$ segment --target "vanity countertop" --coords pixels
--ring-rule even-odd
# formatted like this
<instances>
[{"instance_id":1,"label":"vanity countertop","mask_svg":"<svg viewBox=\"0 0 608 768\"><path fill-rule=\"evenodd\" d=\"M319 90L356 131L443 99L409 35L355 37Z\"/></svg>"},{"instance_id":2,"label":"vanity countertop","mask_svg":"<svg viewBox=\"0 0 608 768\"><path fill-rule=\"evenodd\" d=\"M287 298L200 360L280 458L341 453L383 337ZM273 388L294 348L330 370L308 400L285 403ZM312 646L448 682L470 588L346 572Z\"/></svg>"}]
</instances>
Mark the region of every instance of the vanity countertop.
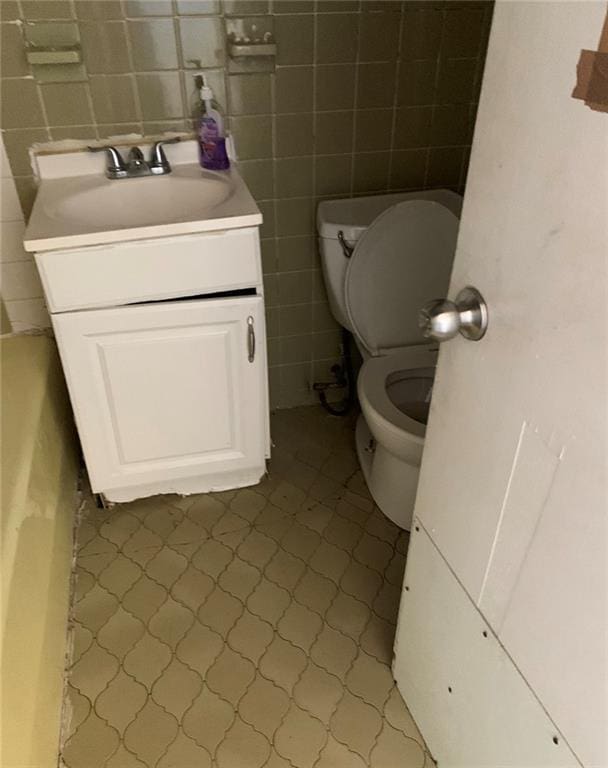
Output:
<instances>
[{"instance_id":1,"label":"vanity countertop","mask_svg":"<svg viewBox=\"0 0 608 768\"><path fill-rule=\"evenodd\" d=\"M39 158L39 188L24 239L24 246L27 251L47 251L203 232L218 231L261 225L262 215L234 163L228 171L214 172L204 170L196 163L191 163L191 142L185 142L173 153L171 173L161 176L147 176L115 180L108 180L103 173L103 160L100 156L81 152L43 156Z\"/></svg>"}]
</instances>

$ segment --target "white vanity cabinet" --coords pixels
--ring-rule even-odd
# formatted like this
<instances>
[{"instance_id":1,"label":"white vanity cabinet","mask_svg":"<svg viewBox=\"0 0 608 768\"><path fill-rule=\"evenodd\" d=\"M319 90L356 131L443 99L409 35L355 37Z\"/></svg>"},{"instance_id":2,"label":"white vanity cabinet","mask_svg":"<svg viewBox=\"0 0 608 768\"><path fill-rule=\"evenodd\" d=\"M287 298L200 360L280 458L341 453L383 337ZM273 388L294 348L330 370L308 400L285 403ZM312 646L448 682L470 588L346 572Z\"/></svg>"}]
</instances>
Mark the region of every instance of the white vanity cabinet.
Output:
<instances>
[{"instance_id":1,"label":"white vanity cabinet","mask_svg":"<svg viewBox=\"0 0 608 768\"><path fill-rule=\"evenodd\" d=\"M35 254L44 286L93 491L116 503L158 493L195 493L253 485L262 478L269 449L266 343L261 266L257 226L240 229Z\"/></svg>"}]
</instances>

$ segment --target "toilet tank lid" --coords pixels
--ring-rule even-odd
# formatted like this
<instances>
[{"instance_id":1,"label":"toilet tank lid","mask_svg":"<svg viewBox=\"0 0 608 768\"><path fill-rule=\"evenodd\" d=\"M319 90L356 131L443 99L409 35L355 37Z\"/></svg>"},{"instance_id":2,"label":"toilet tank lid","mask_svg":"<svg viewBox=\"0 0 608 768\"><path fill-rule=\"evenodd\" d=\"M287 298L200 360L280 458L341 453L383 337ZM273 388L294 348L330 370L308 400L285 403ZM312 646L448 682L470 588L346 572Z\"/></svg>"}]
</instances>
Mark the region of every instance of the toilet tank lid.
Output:
<instances>
[{"instance_id":1,"label":"toilet tank lid","mask_svg":"<svg viewBox=\"0 0 608 768\"><path fill-rule=\"evenodd\" d=\"M382 212L401 202L409 200L427 200L439 203L447 208L459 218L462 206L462 197L458 194L449 190L440 189L436 190L417 191L358 197L323 201L318 205L316 218L318 235L324 238L336 239L338 231L342 231L346 240L354 243L360 236Z\"/></svg>"},{"instance_id":2,"label":"toilet tank lid","mask_svg":"<svg viewBox=\"0 0 608 768\"><path fill-rule=\"evenodd\" d=\"M423 339L418 323L418 311L429 301L446 295L456 246L459 219L444 205L429 200L411 199L399 203L380 214L359 239L348 263L345 281L345 301L348 317L354 333L371 355L377 355L383 351L422 343Z\"/></svg>"}]
</instances>

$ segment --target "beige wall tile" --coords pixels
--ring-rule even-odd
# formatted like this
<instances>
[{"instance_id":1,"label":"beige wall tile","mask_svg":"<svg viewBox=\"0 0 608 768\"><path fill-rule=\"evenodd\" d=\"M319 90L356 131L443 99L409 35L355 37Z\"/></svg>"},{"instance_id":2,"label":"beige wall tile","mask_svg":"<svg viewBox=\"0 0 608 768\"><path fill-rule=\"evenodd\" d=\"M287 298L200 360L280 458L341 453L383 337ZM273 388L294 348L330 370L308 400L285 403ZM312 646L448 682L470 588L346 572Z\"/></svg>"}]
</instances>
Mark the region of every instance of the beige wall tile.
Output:
<instances>
[{"instance_id":1,"label":"beige wall tile","mask_svg":"<svg viewBox=\"0 0 608 768\"><path fill-rule=\"evenodd\" d=\"M92 125L58 125L53 128L49 128L49 132L53 141L63 141L63 139L82 139L89 140L98 138L98 126ZM103 138L103 134L99 133L100 138Z\"/></svg>"},{"instance_id":2,"label":"beige wall tile","mask_svg":"<svg viewBox=\"0 0 608 768\"><path fill-rule=\"evenodd\" d=\"M6 301L6 312L10 321L12 331L17 333L34 330L46 329L51 327L51 322L45 302L43 298Z\"/></svg>"},{"instance_id":3,"label":"beige wall tile","mask_svg":"<svg viewBox=\"0 0 608 768\"><path fill-rule=\"evenodd\" d=\"M398 104L402 106L433 104L435 95L435 81L437 61L433 59L420 61L402 61L399 70Z\"/></svg>"},{"instance_id":4,"label":"beige wall tile","mask_svg":"<svg viewBox=\"0 0 608 768\"><path fill-rule=\"evenodd\" d=\"M25 225L23 221L2 221L0 229L0 262L11 262L30 259L29 254L23 249L23 238L25 230Z\"/></svg>"},{"instance_id":5,"label":"beige wall tile","mask_svg":"<svg viewBox=\"0 0 608 768\"><path fill-rule=\"evenodd\" d=\"M429 187L442 187L444 186L455 189L459 187L463 156L463 147L445 147L439 148L435 147L430 149L429 161L426 182Z\"/></svg>"},{"instance_id":6,"label":"beige wall tile","mask_svg":"<svg viewBox=\"0 0 608 768\"><path fill-rule=\"evenodd\" d=\"M313 350L315 358L320 359L325 359L334 358L339 356L340 338L340 334L339 329L335 328L331 330L313 334Z\"/></svg>"},{"instance_id":7,"label":"beige wall tile","mask_svg":"<svg viewBox=\"0 0 608 768\"><path fill-rule=\"evenodd\" d=\"M443 14L442 10L428 9L405 11L402 18L402 32L401 59L431 59L436 58L439 52L443 22Z\"/></svg>"},{"instance_id":8,"label":"beige wall tile","mask_svg":"<svg viewBox=\"0 0 608 768\"><path fill-rule=\"evenodd\" d=\"M317 4L316 8L318 13L326 13L328 12L335 13L339 12L344 13L351 13L359 11L359 0L317 0Z\"/></svg>"},{"instance_id":9,"label":"beige wall tile","mask_svg":"<svg viewBox=\"0 0 608 768\"><path fill-rule=\"evenodd\" d=\"M318 195L330 195L343 194L347 195L350 191L352 172L352 159L350 155L336 155L334 156L322 156L316 158L315 185L315 193Z\"/></svg>"},{"instance_id":10,"label":"beige wall tile","mask_svg":"<svg viewBox=\"0 0 608 768\"><path fill-rule=\"evenodd\" d=\"M266 160L244 160L239 163L239 168L244 179L250 191L257 200L272 199L275 193L274 181L273 164L272 159Z\"/></svg>"},{"instance_id":11,"label":"beige wall tile","mask_svg":"<svg viewBox=\"0 0 608 768\"><path fill-rule=\"evenodd\" d=\"M361 11L365 13L386 12L400 13L401 8L399 0L361 0ZM407 5L412 1L410 0L404 0L404 4ZM423 3L429 2L433 2L433 0L422 0Z\"/></svg>"},{"instance_id":12,"label":"beige wall tile","mask_svg":"<svg viewBox=\"0 0 608 768\"><path fill-rule=\"evenodd\" d=\"M35 142L44 142L48 140L48 134L46 128L37 128L33 129L8 130L3 133L3 139L5 148L9 159L12 172L15 175L28 175L32 174L32 169L29 154L29 149Z\"/></svg>"},{"instance_id":13,"label":"beige wall tile","mask_svg":"<svg viewBox=\"0 0 608 768\"><path fill-rule=\"evenodd\" d=\"M133 86L133 77L129 75L119 75L115 76L91 76L90 81L91 94L96 123L112 123L136 121L138 117Z\"/></svg>"},{"instance_id":14,"label":"beige wall tile","mask_svg":"<svg viewBox=\"0 0 608 768\"><path fill-rule=\"evenodd\" d=\"M315 6L314 4L315 0L279 0L279 2L274 3L273 10L274 14L314 13Z\"/></svg>"},{"instance_id":15,"label":"beige wall tile","mask_svg":"<svg viewBox=\"0 0 608 768\"><path fill-rule=\"evenodd\" d=\"M313 120L312 114L306 113L300 115L276 115L275 124L276 157L284 157L306 155L312 154L314 145Z\"/></svg>"},{"instance_id":16,"label":"beige wall tile","mask_svg":"<svg viewBox=\"0 0 608 768\"><path fill-rule=\"evenodd\" d=\"M264 274L269 274L277 272L277 258L276 254L277 248L277 244L276 240L266 239L261 240L262 264Z\"/></svg>"},{"instance_id":17,"label":"beige wall tile","mask_svg":"<svg viewBox=\"0 0 608 768\"><path fill-rule=\"evenodd\" d=\"M355 62L357 51L358 25L358 16L354 14L344 14L338 15L329 14L317 16L317 38L316 59L318 63Z\"/></svg>"},{"instance_id":18,"label":"beige wall tile","mask_svg":"<svg viewBox=\"0 0 608 768\"><path fill-rule=\"evenodd\" d=\"M391 63L369 63L359 67L358 75L357 104L359 108L386 107L393 105L396 76L395 65Z\"/></svg>"},{"instance_id":19,"label":"beige wall tile","mask_svg":"<svg viewBox=\"0 0 608 768\"><path fill-rule=\"evenodd\" d=\"M277 113L311 112L313 104L313 67L296 67L278 68L275 75L275 105Z\"/></svg>"},{"instance_id":20,"label":"beige wall tile","mask_svg":"<svg viewBox=\"0 0 608 768\"><path fill-rule=\"evenodd\" d=\"M97 126L99 137L101 139L142 132L142 125L138 123L113 123L109 124L101 124ZM150 133L154 133L151 130Z\"/></svg>"},{"instance_id":21,"label":"beige wall tile","mask_svg":"<svg viewBox=\"0 0 608 768\"><path fill-rule=\"evenodd\" d=\"M20 17L20 9L17 0L3 0L0 4L0 21L14 21Z\"/></svg>"},{"instance_id":22,"label":"beige wall tile","mask_svg":"<svg viewBox=\"0 0 608 768\"><path fill-rule=\"evenodd\" d=\"M81 22L80 27L84 61L89 73L94 74L98 73L113 74L130 72L131 67L127 45L126 24L122 21L110 21L102 22L96 21L94 22Z\"/></svg>"},{"instance_id":23,"label":"beige wall tile","mask_svg":"<svg viewBox=\"0 0 608 768\"><path fill-rule=\"evenodd\" d=\"M276 193L278 198L303 197L312 195L313 189L313 171L314 165L312 156L283 159L277 159L274 164L276 181Z\"/></svg>"},{"instance_id":24,"label":"beige wall tile","mask_svg":"<svg viewBox=\"0 0 608 768\"><path fill-rule=\"evenodd\" d=\"M441 49L442 55L450 57L475 57L479 54L484 28L484 8L463 8L446 11Z\"/></svg>"},{"instance_id":25,"label":"beige wall tile","mask_svg":"<svg viewBox=\"0 0 608 768\"><path fill-rule=\"evenodd\" d=\"M338 329L338 325L332 314L327 302L317 302L312 304L313 326L313 330L317 331L334 330Z\"/></svg>"},{"instance_id":26,"label":"beige wall tile","mask_svg":"<svg viewBox=\"0 0 608 768\"><path fill-rule=\"evenodd\" d=\"M219 13L221 9L219 0L177 0L177 10L178 14L183 15L210 14L215 14ZM257 10L252 12L257 15Z\"/></svg>"},{"instance_id":27,"label":"beige wall tile","mask_svg":"<svg viewBox=\"0 0 608 768\"><path fill-rule=\"evenodd\" d=\"M223 0L222 5L225 14L234 16L249 15L262 15L269 12L269 0Z\"/></svg>"},{"instance_id":28,"label":"beige wall tile","mask_svg":"<svg viewBox=\"0 0 608 768\"><path fill-rule=\"evenodd\" d=\"M0 70L3 77L17 77L29 74L29 67L25 55L25 46L20 26L16 24L2 23L0 27L1 34L0 39Z\"/></svg>"},{"instance_id":29,"label":"beige wall tile","mask_svg":"<svg viewBox=\"0 0 608 768\"><path fill-rule=\"evenodd\" d=\"M186 18L179 21L179 27L182 51L182 59L184 67L197 69L204 67L222 66L225 59L225 49L224 32L220 18Z\"/></svg>"},{"instance_id":30,"label":"beige wall tile","mask_svg":"<svg viewBox=\"0 0 608 768\"><path fill-rule=\"evenodd\" d=\"M178 65L174 24L172 19L151 19L128 21L128 32L135 71L142 72L159 70L176 69Z\"/></svg>"},{"instance_id":31,"label":"beige wall tile","mask_svg":"<svg viewBox=\"0 0 608 768\"><path fill-rule=\"evenodd\" d=\"M412 107L414 108L397 109L394 147L398 149L407 149L427 146L430 140L431 123L433 112L432 107Z\"/></svg>"},{"instance_id":32,"label":"beige wall tile","mask_svg":"<svg viewBox=\"0 0 608 768\"><path fill-rule=\"evenodd\" d=\"M308 271L280 273L278 273L278 292L281 306L311 303L312 274Z\"/></svg>"},{"instance_id":33,"label":"beige wall tile","mask_svg":"<svg viewBox=\"0 0 608 768\"><path fill-rule=\"evenodd\" d=\"M365 151L391 149L392 131L393 109L376 109L374 110L358 110L356 118L355 151Z\"/></svg>"},{"instance_id":34,"label":"beige wall tile","mask_svg":"<svg viewBox=\"0 0 608 768\"><path fill-rule=\"evenodd\" d=\"M303 235L312 234L313 230L313 222L314 214L312 200L308 198L297 198L293 199L281 199L277 201L277 235L282 236Z\"/></svg>"},{"instance_id":35,"label":"beige wall tile","mask_svg":"<svg viewBox=\"0 0 608 768\"><path fill-rule=\"evenodd\" d=\"M237 155L240 159L268 158L272 156L273 121L271 116L248 116L232 117L230 121L230 127L235 140Z\"/></svg>"},{"instance_id":36,"label":"beige wall tile","mask_svg":"<svg viewBox=\"0 0 608 768\"><path fill-rule=\"evenodd\" d=\"M468 103L472 101L476 92L476 73L478 65L478 59L442 59L440 63L437 90L437 102L441 104Z\"/></svg>"},{"instance_id":37,"label":"beige wall tile","mask_svg":"<svg viewBox=\"0 0 608 768\"><path fill-rule=\"evenodd\" d=\"M310 15L280 15L275 18L275 37L278 42L277 61L278 65L295 64L308 64L313 62L314 40L314 17Z\"/></svg>"},{"instance_id":38,"label":"beige wall tile","mask_svg":"<svg viewBox=\"0 0 608 768\"><path fill-rule=\"evenodd\" d=\"M8 79L2 82L1 118L2 128L26 128L44 126L44 117L37 87L33 80L21 79L12 80Z\"/></svg>"},{"instance_id":39,"label":"beige wall tile","mask_svg":"<svg viewBox=\"0 0 608 768\"><path fill-rule=\"evenodd\" d=\"M0 266L0 284L3 298L8 301L37 298L41 298L43 294L42 288L36 267L31 257L28 259L11 262L3 262Z\"/></svg>"},{"instance_id":40,"label":"beige wall tile","mask_svg":"<svg viewBox=\"0 0 608 768\"><path fill-rule=\"evenodd\" d=\"M281 238L277 240L277 256L278 262L277 271L282 272L287 272L311 269L313 264L315 248L315 238L312 236L302 236L298 237L293 237Z\"/></svg>"},{"instance_id":41,"label":"beige wall tile","mask_svg":"<svg viewBox=\"0 0 608 768\"><path fill-rule=\"evenodd\" d=\"M14 178L15 187L23 214L26 220L28 219L32 209L37 189L33 176L23 176Z\"/></svg>"},{"instance_id":42,"label":"beige wall tile","mask_svg":"<svg viewBox=\"0 0 608 768\"><path fill-rule=\"evenodd\" d=\"M126 9L127 15L132 17L147 16L155 16L172 15L172 5L171 0L126 0Z\"/></svg>"},{"instance_id":43,"label":"beige wall tile","mask_svg":"<svg viewBox=\"0 0 608 768\"><path fill-rule=\"evenodd\" d=\"M258 114L271 113L271 87L270 75L235 75L228 78L229 107L232 115Z\"/></svg>"},{"instance_id":44,"label":"beige wall tile","mask_svg":"<svg viewBox=\"0 0 608 768\"><path fill-rule=\"evenodd\" d=\"M89 89L85 84L77 83L63 83L61 84L47 84L40 86L48 122L52 126L89 124L94 120L89 103Z\"/></svg>"},{"instance_id":45,"label":"beige wall tile","mask_svg":"<svg viewBox=\"0 0 608 768\"><path fill-rule=\"evenodd\" d=\"M143 120L159 120L182 117L184 108L182 101L178 73L137 74L136 80L139 94Z\"/></svg>"},{"instance_id":46,"label":"beige wall tile","mask_svg":"<svg viewBox=\"0 0 608 768\"><path fill-rule=\"evenodd\" d=\"M390 179L390 186L392 190L403 189L418 189L424 186L427 155L426 149L412 149L414 150L394 151L392 154L392 161Z\"/></svg>"},{"instance_id":47,"label":"beige wall tile","mask_svg":"<svg viewBox=\"0 0 608 768\"><path fill-rule=\"evenodd\" d=\"M470 144L473 127L468 106L464 104L456 104L445 106L436 106L433 113L430 142L432 146L441 146Z\"/></svg>"},{"instance_id":48,"label":"beige wall tile","mask_svg":"<svg viewBox=\"0 0 608 768\"><path fill-rule=\"evenodd\" d=\"M119 19L123 18L122 5L120 0L75 0L75 6L76 14L79 19L88 20Z\"/></svg>"},{"instance_id":49,"label":"beige wall tile","mask_svg":"<svg viewBox=\"0 0 608 768\"><path fill-rule=\"evenodd\" d=\"M355 88L355 68L350 65L335 65L319 66L315 69L317 73L316 92L316 110L331 110L352 109L354 104Z\"/></svg>"},{"instance_id":50,"label":"beige wall tile","mask_svg":"<svg viewBox=\"0 0 608 768\"><path fill-rule=\"evenodd\" d=\"M364 62L379 61L392 61L397 58L399 47L399 26L393 13L373 13L361 20L359 32L359 59Z\"/></svg>"},{"instance_id":51,"label":"beige wall tile","mask_svg":"<svg viewBox=\"0 0 608 768\"><path fill-rule=\"evenodd\" d=\"M274 201L263 201L258 202L258 206L263 216L263 223L260 228L260 237L265 238L274 237L276 227L274 205Z\"/></svg>"},{"instance_id":52,"label":"beige wall tile","mask_svg":"<svg viewBox=\"0 0 608 768\"><path fill-rule=\"evenodd\" d=\"M279 311L281 332L282 336L299 336L310 333L312 329L312 319L311 304L296 305L287 307L281 307ZM285 360L284 362L297 362L293 361Z\"/></svg>"},{"instance_id":53,"label":"beige wall tile","mask_svg":"<svg viewBox=\"0 0 608 768\"><path fill-rule=\"evenodd\" d=\"M332 112L316 113L315 118L315 150L317 154L329 154L348 153L352 152L353 140L354 111L346 112Z\"/></svg>"},{"instance_id":54,"label":"beige wall tile","mask_svg":"<svg viewBox=\"0 0 608 768\"><path fill-rule=\"evenodd\" d=\"M371 152L355 156L353 186L354 192L373 191L381 191L386 189L388 185L388 177L390 158L390 152Z\"/></svg>"},{"instance_id":55,"label":"beige wall tile","mask_svg":"<svg viewBox=\"0 0 608 768\"><path fill-rule=\"evenodd\" d=\"M21 0L21 7L25 18L29 20L50 19L67 19L73 16L71 3L67 0Z\"/></svg>"}]
</instances>

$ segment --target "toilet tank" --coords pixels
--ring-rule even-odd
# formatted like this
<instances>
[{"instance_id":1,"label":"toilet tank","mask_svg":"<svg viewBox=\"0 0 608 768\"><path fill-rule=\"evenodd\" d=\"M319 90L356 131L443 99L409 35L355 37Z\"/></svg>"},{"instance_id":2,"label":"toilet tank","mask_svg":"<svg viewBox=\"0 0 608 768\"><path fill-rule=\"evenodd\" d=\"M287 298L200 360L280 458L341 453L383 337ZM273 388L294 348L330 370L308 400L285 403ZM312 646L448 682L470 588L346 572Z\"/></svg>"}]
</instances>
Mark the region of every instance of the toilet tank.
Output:
<instances>
[{"instance_id":1,"label":"toilet tank","mask_svg":"<svg viewBox=\"0 0 608 768\"><path fill-rule=\"evenodd\" d=\"M460 218L463 197L449 190L429 190L323 201L319 205L317 211L317 228L322 268L330 306L333 316L340 325L352 331L348 318L345 302L344 289L348 260L338 239L338 232L342 232L347 244L353 247L361 235L379 214L396 204L406 200L415 199L429 200L442 204Z\"/></svg>"}]
</instances>

